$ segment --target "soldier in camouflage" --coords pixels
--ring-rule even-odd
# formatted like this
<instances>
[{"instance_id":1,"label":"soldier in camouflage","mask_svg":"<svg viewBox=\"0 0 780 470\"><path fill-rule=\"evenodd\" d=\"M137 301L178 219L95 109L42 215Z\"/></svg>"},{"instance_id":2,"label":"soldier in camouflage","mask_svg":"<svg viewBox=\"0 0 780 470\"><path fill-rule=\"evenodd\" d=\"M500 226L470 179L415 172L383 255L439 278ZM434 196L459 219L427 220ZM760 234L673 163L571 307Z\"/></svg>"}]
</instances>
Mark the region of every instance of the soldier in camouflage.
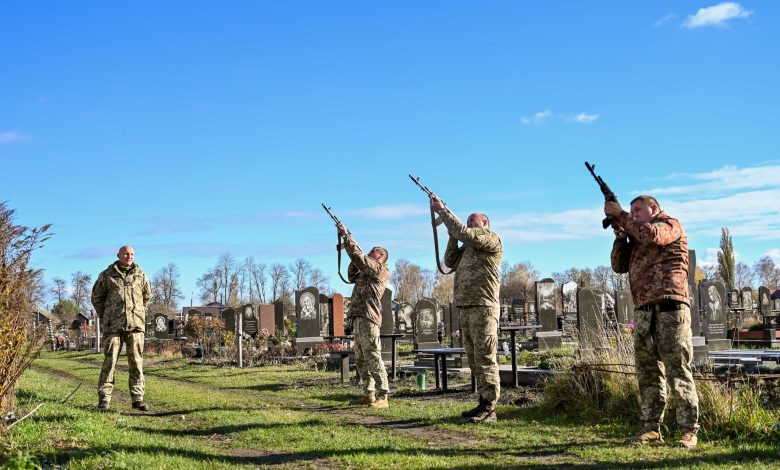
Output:
<instances>
[{"instance_id":1,"label":"soldier in camouflage","mask_svg":"<svg viewBox=\"0 0 780 470\"><path fill-rule=\"evenodd\" d=\"M345 238L344 246L351 261L348 270L348 278L354 285L350 301L349 316L352 320L355 339L355 355L357 369L363 384L364 392L361 398L350 402L351 405L368 405L375 408L388 408L389 404L388 400L389 388L387 374L382 357L380 337L380 328L382 321L381 299L390 278L390 272L387 266L388 253L384 248L374 247L366 256L343 225L338 225L339 234Z\"/></svg>"},{"instance_id":2,"label":"soldier in camouflage","mask_svg":"<svg viewBox=\"0 0 780 470\"><path fill-rule=\"evenodd\" d=\"M454 299L461 312L461 332L469 366L476 378L479 403L474 409L462 413L463 417L475 423L497 421L495 410L500 393L499 369L497 359L498 324L500 314L499 293L499 269L503 253L502 241L491 229L488 217L480 213L471 213L465 226L435 194L431 199L431 207L439 214L450 235L444 258L445 264L456 272L454 286Z\"/></svg>"},{"instance_id":3,"label":"soldier in camouflage","mask_svg":"<svg viewBox=\"0 0 780 470\"><path fill-rule=\"evenodd\" d=\"M129 246L122 246L117 254L118 260L112 264L99 275L93 287L91 300L102 327L105 356L98 384L99 408L108 410L114 386L115 369L121 347L125 343L129 367L129 385L132 401L132 408L149 412L149 406L144 403L143 352L144 345L146 308L151 298L151 287L148 277L134 261L134 249Z\"/></svg>"},{"instance_id":4,"label":"soldier in camouflage","mask_svg":"<svg viewBox=\"0 0 780 470\"><path fill-rule=\"evenodd\" d=\"M619 274L628 272L633 299L636 306L634 337L636 368L640 396L642 431L628 441L640 445L651 442L662 442L661 429L667 396L667 380L671 387L676 407L676 418L683 434L678 443L682 448L693 448L697 445L698 417L698 397L692 374L691 363L693 354L691 320L688 290L688 254L687 237L679 221L662 211L656 199L642 194L631 202L631 213L625 212L618 202L606 202L604 212L618 221L611 257L612 269Z\"/></svg>"}]
</instances>

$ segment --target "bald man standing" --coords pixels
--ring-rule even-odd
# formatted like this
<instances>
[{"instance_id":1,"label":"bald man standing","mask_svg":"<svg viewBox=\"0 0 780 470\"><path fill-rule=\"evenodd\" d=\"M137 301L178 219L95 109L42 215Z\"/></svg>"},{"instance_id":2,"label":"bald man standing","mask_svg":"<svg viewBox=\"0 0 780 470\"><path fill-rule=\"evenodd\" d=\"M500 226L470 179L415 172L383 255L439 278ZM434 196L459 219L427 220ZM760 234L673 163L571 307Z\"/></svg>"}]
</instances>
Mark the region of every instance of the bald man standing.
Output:
<instances>
[{"instance_id":1,"label":"bald man standing","mask_svg":"<svg viewBox=\"0 0 780 470\"><path fill-rule=\"evenodd\" d=\"M143 355L144 344L146 307L151 299L151 286L148 277L134 261L135 254L132 246L124 246L119 249L117 256L118 260L110 265L98 277L93 287L91 300L102 327L105 357L98 384L99 408L105 410L109 409L114 383L116 365L122 345L126 345L129 368L129 385L133 409L149 412L149 407L144 401Z\"/></svg>"}]
</instances>

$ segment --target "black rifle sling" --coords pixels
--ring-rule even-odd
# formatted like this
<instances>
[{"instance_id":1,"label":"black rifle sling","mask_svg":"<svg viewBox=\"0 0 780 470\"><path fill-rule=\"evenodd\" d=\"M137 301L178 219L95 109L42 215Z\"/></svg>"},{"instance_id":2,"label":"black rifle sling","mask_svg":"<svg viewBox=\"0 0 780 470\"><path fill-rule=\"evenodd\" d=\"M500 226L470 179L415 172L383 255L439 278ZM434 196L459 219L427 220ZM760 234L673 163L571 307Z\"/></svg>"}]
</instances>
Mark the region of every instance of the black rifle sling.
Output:
<instances>
[{"instance_id":1,"label":"black rifle sling","mask_svg":"<svg viewBox=\"0 0 780 470\"><path fill-rule=\"evenodd\" d=\"M343 245L342 244L342 239L341 235L337 233L337 260L338 265L337 266L338 274L341 279L344 283L350 284L354 284L354 282L350 282L346 279L345 279L340 270L341 266L342 252Z\"/></svg>"},{"instance_id":2,"label":"black rifle sling","mask_svg":"<svg viewBox=\"0 0 780 470\"><path fill-rule=\"evenodd\" d=\"M435 212L431 206L430 210L431 214L431 221L432 225L434 242L435 250L435 254L437 267L439 272L444 275L452 274L456 269L451 269L447 272L445 272L442 266L439 251L439 244L438 239L437 226L443 224L443 221L441 217L437 217Z\"/></svg>"}]
</instances>

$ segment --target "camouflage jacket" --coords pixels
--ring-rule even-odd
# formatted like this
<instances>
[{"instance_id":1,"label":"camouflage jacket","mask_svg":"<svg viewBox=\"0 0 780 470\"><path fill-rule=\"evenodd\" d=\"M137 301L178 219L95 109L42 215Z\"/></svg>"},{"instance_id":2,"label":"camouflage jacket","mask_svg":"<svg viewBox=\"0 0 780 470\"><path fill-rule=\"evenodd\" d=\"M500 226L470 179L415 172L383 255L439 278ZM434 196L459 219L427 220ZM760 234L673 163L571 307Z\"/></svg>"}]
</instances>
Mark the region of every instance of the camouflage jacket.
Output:
<instances>
[{"instance_id":1,"label":"camouflage jacket","mask_svg":"<svg viewBox=\"0 0 780 470\"><path fill-rule=\"evenodd\" d=\"M688 251L687 236L678 220L661 211L650 223L640 223L625 211L618 217L620 225L629 237L614 240L611 256L612 269L618 273L628 273L634 303L637 307L669 300L679 301L689 305L688 288Z\"/></svg>"},{"instance_id":2,"label":"camouflage jacket","mask_svg":"<svg viewBox=\"0 0 780 470\"><path fill-rule=\"evenodd\" d=\"M499 269L503 253L502 242L498 235L488 228L469 228L460 221L446 206L439 212L450 236L443 260L448 267L455 270L454 297L456 306L499 306ZM464 243L462 247L458 247L460 242Z\"/></svg>"},{"instance_id":3,"label":"camouflage jacket","mask_svg":"<svg viewBox=\"0 0 780 470\"><path fill-rule=\"evenodd\" d=\"M347 253L351 260L348 270L348 280L355 283L350 300L349 317L358 317L365 318L381 327L382 321L382 312L381 299L390 278L390 272L386 265L365 255L357 244L351 237L347 237L344 244Z\"/></svg>"},{"instance_id":4,"label":"camouflage jacket","mask_svg":"<svg viewBox=\"0 0 780 470\"><path fill-rule=\"evenodd\" d=\"M146 308L151 298L151 287L149 279L141 268L134 264L126 272L119 268L119 263L115 262L100 274L93 287L91 300L97 315L101 322L100 326L103 334L137 331L145 331L145 318Z\"/></svg>"}]
</instances>

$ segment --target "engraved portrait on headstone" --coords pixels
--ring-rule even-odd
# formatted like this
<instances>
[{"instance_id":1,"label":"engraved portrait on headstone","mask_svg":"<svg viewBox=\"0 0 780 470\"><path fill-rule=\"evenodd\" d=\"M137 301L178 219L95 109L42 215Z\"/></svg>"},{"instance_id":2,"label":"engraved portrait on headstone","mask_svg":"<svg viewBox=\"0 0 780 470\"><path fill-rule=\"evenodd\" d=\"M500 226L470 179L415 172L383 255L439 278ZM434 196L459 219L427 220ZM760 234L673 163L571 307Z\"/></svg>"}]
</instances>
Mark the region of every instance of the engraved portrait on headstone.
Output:
<instances>
[{"instance_id":1,"label":"engraved portrait on headstone","mask_svg":"<svg viewBox=\"0 0 780 470\"><path fill-rule=\"evenodd\" d=\"M419 318L419 324L421 328L421 333L426 334L430 334L434 332L434 315L432 309L421 309L418 314Z\"/></svg>"},{"instance_id":2,"label":"engraved portrait on headstone","mask_svg":"<svg viewBox=\"0 0 780 470\"><path fill-rule=\"evenodd\" d=\"M397 313L397 331L400 333L409 333L413 332L413 311L414 309L412 305L406 302L400 304Z\"/></svg>"},{"instance_id":3,"label":"engraved portrait on headstone","mask_svg":"<svg viewBox=\"0 0 780 470\"><path fill-rule=\"evenodd\" d=\"M760 313L764 316L771 315L771 305L769 289L762 285L759 289L759 307Z\"/></svg>"},{"instance_id":4,"label":"engraved portrait on headstone","mask_svg":"<svg viewBox=\"0 0 780 470\"><path fill-rule=\"evenodd\" d=\"M163 332L167 331L167 324L166 317L162 316L158 316L155 320L155 331L158 332Z\"/></svg>"},{"instance_id":5,"label":"engraved portrait on headstone","mask_svg":"<svg viewBox=\"0 0 780 470\"><path fill-rule=\"evenodd\" d=\"M314 295L310 292L304 292L300 298L301 307L300 314L300 318L303 320L310 320L315 319L316 316Z\"/></svg>"}]
</instances>

